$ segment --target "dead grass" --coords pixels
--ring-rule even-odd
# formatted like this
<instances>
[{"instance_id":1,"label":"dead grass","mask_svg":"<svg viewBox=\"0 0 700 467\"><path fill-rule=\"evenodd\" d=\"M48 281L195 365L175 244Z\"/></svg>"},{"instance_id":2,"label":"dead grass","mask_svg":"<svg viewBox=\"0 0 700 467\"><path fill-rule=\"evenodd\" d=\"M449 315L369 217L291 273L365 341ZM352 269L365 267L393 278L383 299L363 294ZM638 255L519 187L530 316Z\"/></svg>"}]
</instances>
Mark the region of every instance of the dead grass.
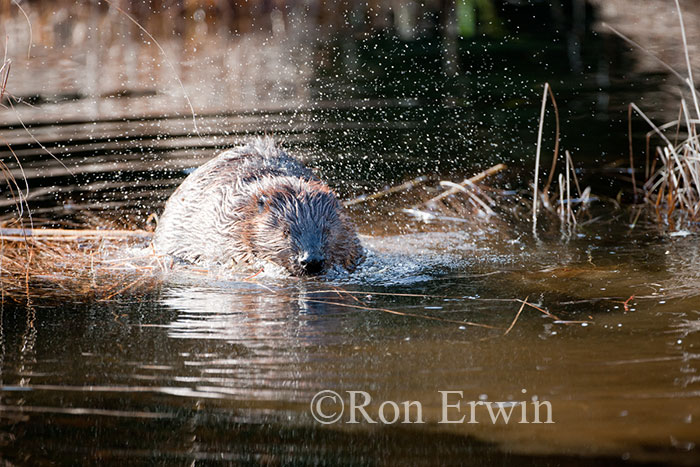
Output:
<instances>
[{"instance_id":1,"label":"dead grass","mask_svg":"<svg viewBox=\"0 0 700 467\"><path fill-rule=\"evenodd\" d=\"M445 180L439 181L439 186L442 191L437 195L413 205L404 211L422 218L429 218L437 214L443 216L475 221L479 219L483 220L492 219L496 214L494 210L497 202L488 194L489 190L482 182L491 177L503 171L507 168L505 164L498 164L458 183Z\"/></svg>"},{"instance_id":2,"label":"dead grass","mask_svg":"<svg viewBox=\"0 0 700 467\"><path fill-rule=\"evenodd\" d=\"M499 204L495 198L500 192L484 183L508 168L505 164L497 164L473 176L458 182L443 180L422 176L400 184L392 186L368 195L362 195L343 203L345 207L355 207L362 204L376 203L400 194L402 199L398 202L407 204L406 199L415 200L410 206L404 208L403 212L420 220L427 221L435 220L468 222L472 224L477 224L481 221L493 222L498 220L496 209Z\"/></svg>"},{"instance_id":3,"label":"dead grass","mask_svg":"<svg viewBox=\"0 0 700 467\"><path fill-rule=\"evenodd\" d=\"M150 233L141 231L30 229L0 228L0 291L3 300L8 299L21 302L34 299L68 300L75 302L109 300L129 292L143 292L159 284L162 268L155 255L145 248ZM128 248L134 248L134 254L124 254Z\"/></svg>"},{"instance_id":4,"label":"dead grass","mask_svg":"<svg viewBox=\"0 0 700 467\"><path fill-rule=\"evenodd\" d=\"M682 11L677 0L676 9L679 21L684 55L687 68L687 77L683 76L660 59L654 56L683 83L690 101L690 106L686 98L681 98L679 116L677 120L658 126L633 102L630 106L630 126L633 112L641 116L651 129L647 134L645 170L645 181L640 191L646 205L652 209L659 224L666 226L673 230L696 226L700 220L700 141L698 137L697 126L700 121L700 99L695 87ZM636 185L634 157L630 133L630 160L635 198L639 191ZM653 56L652 54L614 29L609 28L622 38ZM658 139L659 143L652 152L652 138Z\"/></svg>"},{"instance_id":5,"label":"dead grass","mask_svg":"<svg viewBox=\"0 0 700 467\"><path fill-rule=\"evenodd\" d=\"M533 235L537 235L538 229L538 220L543 213L558 219L560 230L568 235L572 234L579 221L580 217L585 213L592 199L590 186L582 190L577 177L573 159L569 151L564 151L563 172L557 173L557 167L560 156L559 140L560 136L559 112L554 94L549 83L545 83L541 107L536 150L531 214ZM548 96L554 111L556 128L552 160L546 183L540 191L539 186L541 152L546 105ZM577 196L572 198L574 187ZM553 189L553 183L556 179L557 186ZM523 197L522 202L527 203L527 199Z\"/></svg>"}]
</instances>

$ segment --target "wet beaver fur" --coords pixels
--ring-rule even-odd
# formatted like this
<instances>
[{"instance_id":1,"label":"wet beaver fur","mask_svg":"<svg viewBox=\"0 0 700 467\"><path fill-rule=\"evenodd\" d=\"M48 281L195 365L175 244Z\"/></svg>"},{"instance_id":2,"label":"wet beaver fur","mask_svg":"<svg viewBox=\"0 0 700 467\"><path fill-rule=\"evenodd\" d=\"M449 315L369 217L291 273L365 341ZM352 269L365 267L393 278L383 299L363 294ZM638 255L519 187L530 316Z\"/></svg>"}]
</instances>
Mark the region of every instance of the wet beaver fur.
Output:
<instances>
[{"instance_id":1,"label":"wet beaver fur","mask_svg":"<svg viewBox=\"0 0 700 467\"><path fill-rule=\"evenodd\" d=\"M363 259L363 251L353 225L333 192L298 161L276 146L271 138L257 138L246 145L225 151L190 174L170 197L159 220L154 239L155 251L192 263L228 265L269 261L283 267L295 276L320 274L337 265L351 272Z\"/></svg>"}]
</instances>

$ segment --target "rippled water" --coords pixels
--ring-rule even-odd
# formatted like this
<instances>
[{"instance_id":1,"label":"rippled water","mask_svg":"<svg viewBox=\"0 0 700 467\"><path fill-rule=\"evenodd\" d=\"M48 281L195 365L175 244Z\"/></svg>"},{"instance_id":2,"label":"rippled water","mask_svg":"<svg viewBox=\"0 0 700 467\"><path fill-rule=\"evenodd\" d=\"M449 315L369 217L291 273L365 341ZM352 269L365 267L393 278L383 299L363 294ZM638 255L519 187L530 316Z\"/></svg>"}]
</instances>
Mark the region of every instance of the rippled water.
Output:
<instances>
[{"instance_id":1,"label":"rippled water","mask_svg":"<svg viewBox=\"0 0 700 467\"><path fill-rule=\"evenodd\" d=\"M634 213L608 205L598 207L602 219L581 227L574 237L547 234L533 239L526 222L474 226L442 221L426 225L401 212L410 200L399 195L380 205L361 205L351 210L371 254L357 273L307 281L266 275L249 282L179 272L151 291L102 302L34 300L28 305L4 301L0 311L0 455L11 463L187 462L213 460L266 463L394 464L398 462L556 465L595 462L653 461L689 464L698 463L700 307L697 291L697 235L670 235L645 224L629 229ZM178 57L185 85L199 114L197 137L180 90L169 71L156 72L152 86L132 77L149 71L133 63L126 86L136 92L126 97L109 97L112 74L85 95L64 97L84 89L79 80L101 71L99 58L59 69L71 79L51 81L44 64L18 62L15 95L46 94L46 100L1 113L0 134L22 161L23 172L4 154L15 175L24 175L30 187L29 202L37 225L113 223L128 228L142 227L191 168L249 134L273 133L347 198L424 174L455 180L503 160L514 166L514 185L525 185L530 177L539 99L535 84L558 76L566 146L574 150L589 184L609 194L611 182L601 177L600 167L625 157L625 123L617 121L630 98L613 69L604 87L596 71L578 76L560 71L534 71L513 59L542 45L513 42L476 51L477 63L497 63L463 79L446 78L439 69L440 56L429 43L344 42L331 46L278 43L259 58L255 41L209 56ZM308 409L315 393L322 390L368 392L375 401L421 401L427 424L319 424ZM441 424L441 390L463 391L465 401L551 401L554 424ZM566 51L551 45L540 60L556 65ZM664 79L660 76L636 76L639 93ZM526 306L508 334L524 299L556 316ZM497 65L511 61L518 79ZM12 216L12 202L2 200L6 219ZM232 78L238 62L254 63ZM29 132L16 123L18 116L29 126ZM50 158L37 141L60 159Z\"/></svg>"}]
</instances>

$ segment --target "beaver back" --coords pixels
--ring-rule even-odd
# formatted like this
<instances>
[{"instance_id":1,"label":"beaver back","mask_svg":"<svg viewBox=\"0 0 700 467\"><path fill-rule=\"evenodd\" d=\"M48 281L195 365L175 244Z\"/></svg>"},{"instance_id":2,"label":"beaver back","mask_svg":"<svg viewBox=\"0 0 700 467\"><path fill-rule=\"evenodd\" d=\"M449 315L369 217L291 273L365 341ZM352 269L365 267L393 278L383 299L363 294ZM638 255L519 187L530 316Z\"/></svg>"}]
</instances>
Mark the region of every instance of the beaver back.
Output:
<instances>
[{"instance_id":1,"label":"beaver back","mask_svg":"<svg viewBox=\"0 0 700 467\"><path fill-rule=\"evenodd\" d=\"M333 202L327 206L336 206L341 220L342 230L339 235L349 252L343 260L343 265L355 264L361 253L354 229L330 190L307 168L298 161L276 146L271 138L259 138L246 145L226 151L203 165L190 174L170 198L160 219L154 237L154 245L157 253L169 255L193 263L213 263L226 264L252 260L255 255L255 249L248 240L254 229L250 222L259 211L255 199L260 199L260 193L275 192L285 189L319 191L333 197Z\"/></svg>"}]
</instances>

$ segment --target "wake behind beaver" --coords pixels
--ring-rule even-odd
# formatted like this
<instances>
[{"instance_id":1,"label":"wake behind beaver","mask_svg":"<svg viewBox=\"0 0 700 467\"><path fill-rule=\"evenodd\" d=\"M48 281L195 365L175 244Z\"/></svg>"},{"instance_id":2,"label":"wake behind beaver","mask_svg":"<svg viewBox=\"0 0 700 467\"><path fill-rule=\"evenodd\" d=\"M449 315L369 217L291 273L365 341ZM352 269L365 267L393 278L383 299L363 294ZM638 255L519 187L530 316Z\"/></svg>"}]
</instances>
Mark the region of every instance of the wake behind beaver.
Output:
<instances>
[{"instance_id":1,"label":"wake behind beaver","mask_svg":"<svg viewBox=\"0 0 700 467\"><path fill-rule=\"evenodd\" d=\"M157 252L194 264L233 266L244 264L273 263L284 268L294 276L317 275L336 267L352 272L365 256L354 225L331 189L297 160L275 145L272 138L255 138L245 145L225 151L190 174L171 196L167 202L154 236L154 246Z\"/></svg>"}]
</instances>

